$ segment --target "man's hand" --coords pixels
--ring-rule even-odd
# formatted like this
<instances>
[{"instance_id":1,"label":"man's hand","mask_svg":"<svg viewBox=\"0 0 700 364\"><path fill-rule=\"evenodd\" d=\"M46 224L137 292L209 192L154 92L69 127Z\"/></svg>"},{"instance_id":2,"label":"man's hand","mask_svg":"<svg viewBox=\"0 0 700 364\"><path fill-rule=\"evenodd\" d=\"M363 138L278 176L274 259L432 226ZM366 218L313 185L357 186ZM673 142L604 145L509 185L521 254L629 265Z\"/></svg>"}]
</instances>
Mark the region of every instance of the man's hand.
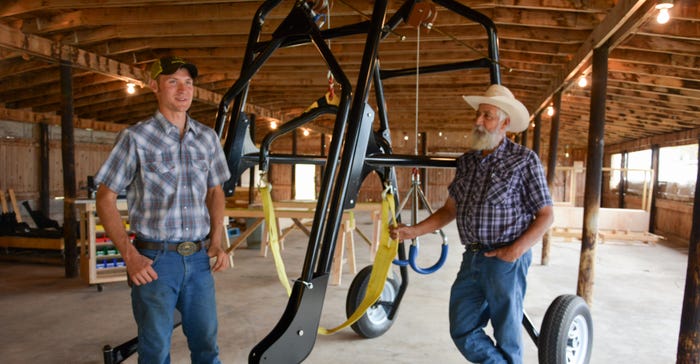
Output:
<instances>
[{"instance_id":1,"label":"man's hand","mask_svg":"<svg viewBox=\"0 0 700 364\"><path fill-rule=\"evenodd\" d=\"M510 244L512 245L507 246L484 253L484 257L495 257L498 259L511 263L516 261L522 254L522 253L515 244Z\"/></svg>"},{"instance_id":2,"label":"man's hand","mask_svg":"<svg viewBox=\"0 0 700 364\"><path fill-rule=\"evenodd\" d=\"M229 268L229 257L225 250L218 246L210 246L207 252L208 256L211 258L215 257L216 259L212 267L212 271L215 272L223 271Z\"/></svg>"},{"instance_id":3,"label":"man's hand","mask_svg":"<svg viewBox=\"0 0 700 364\"><path fill-rule=\"evenodd\" d=\"M395 226L390 224L389 228L389 233L391 238L397 240L406 240L415 238L415 236L412 227L404 224L399 224Z\"/></svg>"},{"instance_id":4,"label":"man's hand","mask_svg":"<svg viewBox=\"0 0 700 364\"><path fill-rule=\"evenodd\" d=\"M124 256L124 261L126 265L128 277L129 277L132 283L138 286L149 283L159 278L158 275L152 267L153 261L147 257L139 253L134 248L134 252L127 254L129 256Z\"/></svg>"}]
</instances>

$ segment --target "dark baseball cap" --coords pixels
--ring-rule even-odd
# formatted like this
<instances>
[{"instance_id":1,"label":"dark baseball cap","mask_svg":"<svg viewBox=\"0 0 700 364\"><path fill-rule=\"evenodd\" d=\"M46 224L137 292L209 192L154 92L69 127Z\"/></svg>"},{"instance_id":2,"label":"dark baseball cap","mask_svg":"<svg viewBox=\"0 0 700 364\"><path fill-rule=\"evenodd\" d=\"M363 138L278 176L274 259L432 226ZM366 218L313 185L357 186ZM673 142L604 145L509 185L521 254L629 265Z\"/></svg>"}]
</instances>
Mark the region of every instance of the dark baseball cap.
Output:
<instances>
[{"instance_id":1,"label":"dark baseball cap","mask_svg":"<svg viewBox=\"0 0 700 364\"><path fill-rule=\"evenodd\" d=\"M190 63L179 57L173 56L169 56L161 58L152 64L150 71L152 79L156 79L158 75L170 75L178 71L179 69L184 68L188 70L192 79L196 78L198 74L198 70L194 64Z\"/></svg>"}]
</instances>

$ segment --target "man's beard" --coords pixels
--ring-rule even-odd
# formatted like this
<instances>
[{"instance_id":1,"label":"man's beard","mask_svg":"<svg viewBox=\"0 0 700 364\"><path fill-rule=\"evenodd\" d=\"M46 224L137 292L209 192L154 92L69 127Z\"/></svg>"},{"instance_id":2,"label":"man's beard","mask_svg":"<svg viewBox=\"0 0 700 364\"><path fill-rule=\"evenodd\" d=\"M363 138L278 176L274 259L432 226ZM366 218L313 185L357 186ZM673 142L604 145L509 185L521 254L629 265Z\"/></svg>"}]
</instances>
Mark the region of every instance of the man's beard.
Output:
<instances>
[{"instance_id":1,"label":"man's beard","mask_svg":"<svg viewBox=\"0 0 700 364\"><path fill-rule=\"evenodd\" d=\"M499 131L498 128L492 132L490 132L480 125L477 125L472 131L469 136L468 141L468 147L474 150L492 150L496 148L500 142L503 137Z\"/></svg>"}]
</instances>

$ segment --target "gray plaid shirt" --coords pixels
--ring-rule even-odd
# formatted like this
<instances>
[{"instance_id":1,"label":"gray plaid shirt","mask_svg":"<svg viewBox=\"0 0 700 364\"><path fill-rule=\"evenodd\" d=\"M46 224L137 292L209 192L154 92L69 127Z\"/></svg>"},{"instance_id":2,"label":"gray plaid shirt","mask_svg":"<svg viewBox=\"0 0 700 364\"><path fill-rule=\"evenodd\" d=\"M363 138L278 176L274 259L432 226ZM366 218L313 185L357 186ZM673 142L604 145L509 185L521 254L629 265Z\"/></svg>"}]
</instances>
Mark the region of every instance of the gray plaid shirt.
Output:
<instances>
[{"instance_id":1,"label":"gray plaid shirt","mask_svg":"<svg viewBox=\"0 0 700 364\"><path fill-rule=\"evenodd\" d=\"M534 152L505 138L495 151L483 158L480 151L468 152L457 159L457 169L455 177L449 188L449 194L455 200L457 207L456 221L462 244L479 242L488 245L515 241L529 226L536 212L552 202L540 160Z\"/></svg>"},{"instance_id":2,"label":"gray plaid shirt","mask_svg":"<svg viewBox=\"0 0 700 364\"><path fill-rule=\"evenodd\" d=\"M131 230L148 239L176 241L203 239L209 232L209 213L205 201L207 189L221 184L231 177L218 136L213 130L188 116L184 136L181 140L178 129L157 110L154 116L122 131L117 138L115 145L110 155L95 177L96 184L103 184L117 193L126 190Z\"/></svg>"}]
</instances>

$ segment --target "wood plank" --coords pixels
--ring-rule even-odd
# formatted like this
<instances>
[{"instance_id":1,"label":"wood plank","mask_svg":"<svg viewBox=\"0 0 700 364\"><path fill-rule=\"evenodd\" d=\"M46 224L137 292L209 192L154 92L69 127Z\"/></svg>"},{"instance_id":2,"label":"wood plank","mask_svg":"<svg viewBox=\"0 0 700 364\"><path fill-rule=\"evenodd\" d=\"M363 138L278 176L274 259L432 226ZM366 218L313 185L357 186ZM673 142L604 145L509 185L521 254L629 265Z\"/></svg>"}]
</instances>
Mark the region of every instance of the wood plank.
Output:
<instances>
[{"instance_id":1,"label":"wood plank","mask_svg":"<svg viewBox=\"0 0 700 364\"><path fill-rule=\"evenodd\" d=\"M46 238L34 237L12 236L0 236L0 247L9 248L34 249L47 250L64 250L64 243L62 238Z\"/></svg>"}]
</instances>

